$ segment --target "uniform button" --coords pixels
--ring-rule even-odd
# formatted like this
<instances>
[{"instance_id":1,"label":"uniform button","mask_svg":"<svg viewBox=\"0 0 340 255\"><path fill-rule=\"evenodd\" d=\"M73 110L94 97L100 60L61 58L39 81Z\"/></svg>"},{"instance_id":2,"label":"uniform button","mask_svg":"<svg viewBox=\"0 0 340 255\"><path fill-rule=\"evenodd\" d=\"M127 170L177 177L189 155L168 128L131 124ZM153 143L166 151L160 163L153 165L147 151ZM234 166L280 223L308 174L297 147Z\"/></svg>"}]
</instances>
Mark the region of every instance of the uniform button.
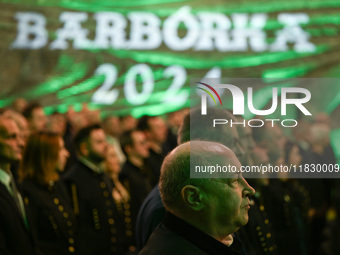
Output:
<instances>
[{"instance_id":1,"label":"uniform button","mask_svg":"<svg viewBox=\"0 0 340 255\"><path fill-rule=\"evenodd\" d=\"M53 220L53 216L51 215L50 215L47 217L51 220Z\"/></svg>"},{"instance_id":2,"label":"uniform button","mask_svg":"<svg viewBox=\"0 0 340 255\"><path fill-rule=\"evenodd\" d=\"M29 201L28 197L25 197L24 200L25 205L29 205Z\"/></svg>"},{"instance_id":3,"label":"uniform button","mask_svg":"<svg viewBox=\"0 0 340 255\"><path fill-rule=\"evenodd\" d=\"M111 233L116 234L116 229L115 228L111 228Z\"/></svg>"},{"instance_id":4,"label":"uniform button","mask_svg":"<svg viewBox=\"0 0 340 255\"><path fill-rule=\"evenodd\" d=\"M124 208L127 209L131 208L130 207L130 205L128 204L124 204Z\"/></svg>"},{"instance_id":5,"label":"uniform button","mask_svg":"<svg viewBox=\"0 0 340 255\"><path fill-rule=\"evenodd\" d=\"M285 195L284 198L285 201L288 202L290 201L290 199L289 195Z\"/></svg>"},{"instance_id":6,"label":"uniform button","mask_svg":"<svg viewBox=\"0 0 340 255\"><path fill-rule=\"evenodd\" d=\"M110 204L112 203L108 200L106 200L105 204L108 206L112 205Z\"/></svg>"},{"instance_id":7,"label":"uniform button","mask_svg":"<svg viewBox=\"0 0 340 255\"><path fill-rule=\"evenodd\" d=\"M114 220L110 218L108 221L110 225L113 225L114 224Z\"/></svg>"},{"instance_id":8,"label":"uniform button","mask_svg":"<svg viewBox=\"0 0 340 255\"><path fill-rule=\"evenodd\" d=\"M259 226L257 226L256 229L258 231L262 228Z\"/></svg>"},{"instance_id":9,"label":"uniform button","mask_svg":"<svg viewBox=\"0 0 340 255\"><path fill-rule=\"evenodd\" d=\"M261 211L264 211L264 206L263 205L259 205L261 206L259 207Z\"/></svg>"},{"instance_id":10,"label":"uniform button","mask_svg":"<svg viewBox=\"0 0 340 255\"><path fill-rule=\"evenodd\" d=\"M115 237L111 237L111 242L115 243L117 240L117 238Z\"/></svg>"},{"instance_id":11,"label":"uniform button","mask_svg":"<svg viewBox=\"0 0 340 255\"><path fill-rule=\"evenodd\" d=\"M132 235L132 231L130 230L126 230L125 232L127 236L131 236Z\"/></svg>"},{"instance_id":12,"label":"uniform button","mask_svg":"<svg viewBox=\"0 0 340 255\"><path fill-rule=\"evenodd\" d=\"M107 210L107 213L110 217L113 213L112 210Z\"/></svg>"},{"instance_id":13,"label":"uniform button","mask_svg":"<svg viewBox=\"0 0 340 255\"><path fill-rule=\"evenodd\" d=\"M271 237L271 233L267 233L267 238L270 238Z\"/></svg>"},{"instance_id":14,"label":"uniform button","mask_svg":"<svg viewBox=\"0 0 340 255\"><path fill-rule=\"evenodd\" d=\"M63 215L64 218L68 218L68 213L64 212Z\"/></svg>"},{"instance_id":15,"label":"uniform button","mask_svg":"<svg viewBox=\"0 0 340 255\"><path fill-rule=\"evenodd\" d=\"M54 202L57 206L59 203L59 199L58 198L54 198Z\"/></svg>"},{"instance_id":16,"label":"uniform button","mask_svg":"<svg viewBox=\"0 0 340 255\"><path fill-rule=\"evenodd\" d=\"M74 252L75 250L76 249L72 246L69 246L69 250L70 252Z\"/></svg>"},{"instance_id":17,"label":"uniform button","mask_svg":"<svg viewBox=\"0 0 340 255\"><path fill-rule=\"evenodd\" d=\"M105 182L101 182L100 185L101 188L105 188L106 186Z\"/></svg>"},{"instance_id":18,"label":"uniform button","mask_svg":"<svg viewBox=\"0 0 340 255\"><path fill-rule=\"evenodd\" d=\"M64 209L62 205L59 205L58 207L59 211L63 211Z\"/></svg>"},{"instance_id":19,"label":"uniform button","mask_svg":"<svg viewBox=\"0 0 340 255\"><path fill-rule=\"evenodd\" d=\"M267 219L265 219L264 223L267 224L269 223L269 220Z\"/></svg>"},{"instance_id":20,"label":"uniform button","mask_svg":"<svg viewBox=\"0 0 340 255\"><path fill-rule=\"evenodd\" d=\"M99 211L95 208L94 207L92 211L94 212L92 213L97 213Z\"/></svg>"},{"instance_id":21,"label":"uniform button","mask_svg":"<svg viewBox=\"0 0 340 255\"><path fill-rule=\"evenodd\" d=\"M57 229L59 227L55 224L51 225L53 226L53 229Z\"/></svg>"},{"instance_id":22,"label":"uniform button","mask_svg":"<svg viewBox=\"0 0 340 255\"><path fill-rule=\"evenodd\" d=\"M259 233L258 231L258 235L261 236L262 234L261 230Z\"/></svg>"},{"instance_id":23,"label":"uniform button","mask_svg":"<svg viewBox=\"0 0 340 255\"><path fill-rule=\"evenodd\" d=\"M95 227L95 229L99 230L100 229L100 225L98 224L96 224Z\"/></svg>"},{"instance_id":24,"label":"uniform button","mask_svg":"<svg viewBox=\"0 0 340 255\"><path fill-rule=\"evenodd\" d=\"M266 239L263 237L261 237L260 240L262 242Z\"/></svg>"},{"instance_id":25,"label":"uniform button","mask_svg":"<svg viewBox=\"0 0 340 255\"><path fill-rule=\"evenodd\" d=\"M74 243L74 239L73 238L69 238L69 240L68 240L70 244L73 244Z\"/></svg>"},{"instance_id":26,"label":"uniform button","mask_svg":"<svg viewBox=\"0 0 340 255\"><path fill-rule=\"evenodd\" d=\"M103 193L104 197L108 197L109 196L109 192L108 191L104 191Z\"/></svg>"},{"instance_id":27,"label":"uniform button","mask_svg":"<svg viewBox=\"0 0 340 255\"><path fill-rule=\"evenodd\" d=\"M265 247L266 245L266 243L262 243L262 247Z\"/></svg>"},{"instance_id":28,"label":"uniform button","mask_svg":"<svg viewBox=\"0 0 340 255\"><path fill-rule=\"evenodd\" d=\"M264 248L264 252L267 252L268 250L268 248Z\"/></svg>"},{"instance_id":29,"label":"uniform button","mask_svg":"<svg viewBox=\"0 0 340 255\"><path fill-rule=\"evenodd\" d=\"M126 223L130 223L131 222L131 218L129 217L125 217L125 221Z\"/></svg>"},{"instance_id":30,"label":"uniform button","mask_svg":"<svg viewBox=\"0 0 340 255\"><path fill-rule=\"evenodd\" d=\"M127 216L131 215L131 212L130 211L126 211L123 213Z\"/></svg>"},{"instance_id":31,"label":"uniform button","mask_svg":"<svg viewBox=\"0 0 340 255\"><path fill-rule=\"evenodd\" d=\"M71 221L67 221L67 226L72 226L72 222Z\"/></svg>"},{"instance_id":32,"label":"uniform button","mask_svg":"<svg viewBox=\"0 0 340 255\"><path fill-rule=\"evenodd\" d=\"M269 251L273 251L274 249L275 248L271 247L270 246Z\"/></svg>"}]
</instances>

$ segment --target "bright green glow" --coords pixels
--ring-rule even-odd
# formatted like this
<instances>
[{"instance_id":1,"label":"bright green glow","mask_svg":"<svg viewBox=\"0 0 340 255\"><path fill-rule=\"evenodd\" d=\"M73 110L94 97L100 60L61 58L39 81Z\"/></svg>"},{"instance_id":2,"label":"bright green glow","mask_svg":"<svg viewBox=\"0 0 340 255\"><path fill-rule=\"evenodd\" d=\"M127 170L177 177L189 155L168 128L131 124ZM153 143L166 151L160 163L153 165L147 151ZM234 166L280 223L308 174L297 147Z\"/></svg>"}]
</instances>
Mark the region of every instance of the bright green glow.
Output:
<instances>
[{"instance_id":1,"label":"bright green glow","mask_svg":"<svg viewBox=\"0 0 340 255\"><path fill-rule=\"evenodd\" d=\"M337 108L340 103L340 92L336 94L334 98L333 98L329 104L326 109L326 113L329 114L330 114Z\"/></svg>"},{"instance_id":2,"label":"bright green glow","mask_svg":"<svg viewBox=\"0 0 340 255\"><path fill-rule=\"evenodd\" d=\"M263 72L262 77L263 78L267 79L268 78L292 78L299 77L303 76L317 67L317 64L313 63L311 64L309 64L301 66L292 66L284 68L274 69L270 69Z\"/></svg>"},{"instance_id":3,"label":"bright green glow","mask_svg":"<svg viewBox=\"0 0 340 255\"><path fill-rule=\"evenodd\" d=\"M131 110L131 115L136 118L139 118L145 115L155 116L160 115L178 110L184 107L190 107L190 103L188 100L185 105L182 106L175 103L171 103L159 105L160 104L153 105L149 105L145 106L135 107L132 109Z\"/></svg>"},{"instance_id":4,"label":"bright green glow","mask_svg":"<svg viewBox=\"0 0 340 255\"><path fill-rule=\"evenodd\" d=\"M327 45L318 45L315 52L305 53L298 53L292 50L285 52L268 52L256 55L244 55L230 56L218 61L219 60L213 60L201 59L197 57L194 58L181 53L177 55L165 52L161 53L156 53L152 51L148 52L143 52L119 50L120 51L112 50L107 51L118 58L125 59L132 59L137 62L158 65L169 66L175 63L189 69L205 69L213 67L232 68L239 68L257 66L265 64L269 64L287 60L302 58L304 57L318 55L327 51L330 47Z\"/></svg>"},{"instance_id":5,"label":"bright green glow","mask_svg":"<svg viewBox=\"0 0 340 255\"><path fill-rule=\"evenodd\" d=\"M164 8L160 8L160 3L161 5L179 2L188 2L188 0L141 0L119 1L110 1L106 0L97 1L93 0L89 1L69 1L61 0L47 1L39 0L41 1L31 0L0 0L0 2L13 4L54 7L60 7L74 10L90 12L105 11L114 11L124 13L131 11L137 11L134 9L128 9L125 7L138 7L138 10L143 10L143 8L158 15L158 16L163 17L169 16L180 8L180 7L177 3L175 8L168 5ZM252 1L248 0L248 1L239 2L217 5L212 5L209 3L205 5L203 3L191 12L195 13L203 11L219 12L227 14L236 13L260 13L279 12L298 10L340 7L340 2L337 0L333 0L293 1Z\"/></svg>"},{"instance_id":6,"label":"bright green glow","mask_svg":"<svg viewBox=\"0 0 340 255\"><path fill-rule=\"evenodd\" d=\"M334 129L336 130L332 130L330 134L331 145L334 151L337 161L338 164L340 164L340 129Z\"/></svg>"},{"instance_id":7,"label":"bright green glow","mask_svg":"<svg viewBox=\"0 0 340 255\"><path fill-rule=\"evenodd\" d=\"M208 90L202 88L196 87L199 89L204 91L210 95L213 100L215 104L216 105L217 105L216 101L213 96Z\"/></svg>"},{"instance_id":8,"label":"bright green glow","mask_svg":"<svg viewBox=\"0 0 340 255\"><path fill-rule=\"evenodd\" d=\"M56 111L54 110L56 110L54 106L47 106L42 109L44 109L44 113L47 115L50 115Z\"/></svg>"},{"instance_id":9,"label":"bright green glow","mask_svg":"<svg viewBox=\"0 0 340 255\"><path fill-rule=\"evenodd\" d=\"M104 75L100 75L98 76L94 76L84 81L79 83L79 84L63 90L57 93L57 97L58 99L62 99L68 97L78 94L86 92L95 88L101 84L102 84L105 78L105 76Z\"/></svg>"},{"instance_id":10,"label":"bright green glow","mask_svg":"<svg viewBox=\"0 0 340 255\"><path fill-rule=\"evenodd\" d=\"M85 76L88 70L88 63L74 63L74 59L71 57L66 55L62 55L59 59L59 61L54 71L56 74L63 73L57 77L53 77L47 81L40 84L35 88L33 90L29 91L24 94L25 98L30 99L43 96L52 93L54 93L65 87L70 85L76 81L79 80Z\"/></svg>"},{"instance_id":11,"label":"bright green glow","mask_svg":"<svg viewBox=\"0 0 340 255\"><path fill-rule=\"evenodd\" d=\"M4 107L12 103L15 98L16 97L8 97L8 98L1 100L0 101L0 108L3 107Z\"/></svg>"}]
</instances>

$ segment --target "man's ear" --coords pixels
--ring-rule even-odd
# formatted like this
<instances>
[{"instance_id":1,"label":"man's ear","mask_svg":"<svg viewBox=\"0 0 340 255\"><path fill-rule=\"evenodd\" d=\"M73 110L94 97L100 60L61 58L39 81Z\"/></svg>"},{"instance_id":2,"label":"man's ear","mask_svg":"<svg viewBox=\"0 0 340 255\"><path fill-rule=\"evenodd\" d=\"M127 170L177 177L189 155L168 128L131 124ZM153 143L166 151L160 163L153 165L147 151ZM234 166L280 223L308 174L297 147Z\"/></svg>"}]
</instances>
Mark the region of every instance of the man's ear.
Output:
<instances>
[{"instance_id":1,"label":"man's ear","mask_svg":"<svg viewBox=\"0 0 340 255\"><path fill-rule=\"evenodd\" d=\"M187 185L182 189L181 194L181 196L184 203L187 206L191 209L195 211L201 211L203 208L203 198L202 193L201 193L199 188L195 186L191 185Z\"/></svg>"},{"instance_id":2,"label":"man's ear","mask_svg":"<svg viewBox=\"0 0 340 255\"><path fill-rule=\"evenodd\" d=\"M86 142L82 142L80 145L79 149L81 154L81 155L86 156L90 155L89 154L88 144Z\"/></svg>"},{"instance_id":3,"label":"man's ear","mask_svg":"<svg viewBox=\"0 0 340 255\"><path fill-rule=\"evenodd\" d=\"M129 154L130 156L131 150L132 152L132 147L130 145L126 145L124 148L124 149L128 156Z\"/></svg>"}]
</instances>

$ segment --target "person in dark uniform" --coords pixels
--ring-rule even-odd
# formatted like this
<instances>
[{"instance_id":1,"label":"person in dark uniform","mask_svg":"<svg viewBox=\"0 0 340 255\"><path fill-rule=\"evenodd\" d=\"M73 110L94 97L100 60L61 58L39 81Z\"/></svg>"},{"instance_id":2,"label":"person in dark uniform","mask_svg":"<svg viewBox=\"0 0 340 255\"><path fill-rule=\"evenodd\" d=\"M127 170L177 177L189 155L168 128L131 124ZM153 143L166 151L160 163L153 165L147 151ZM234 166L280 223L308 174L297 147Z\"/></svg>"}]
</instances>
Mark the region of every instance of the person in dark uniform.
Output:
<instances>
[{"instance_id":1,"label":"person in dark uniform","mask_svg":"<svg viewBox=\"0 0 340 255\"><path fill-rule=\"evenodd\" d=\"M75 230L75 219L65 185L59 181L59 172L64 170L67 158L70 155L64 146L64 142L61 136L55 133L45 132L38 132L30 135L27 142L19 172L20 173L21 187L25 204L27 208L27 216L30 227L40 249L45 254L53 255L62 254L75 254L75 242L74 238Z\"/></svg>"},{"instance_id":2,"label":"person in dark uniform","mask_svg":"<svg viewBox=\"0 0 340 255\"><path fill-rule=\"evenodd\" d=\"M80 130L75 137L75 143L79 157L77 163L63 179L68 187L73 203L73 208L77 218L77 233L75 239L77 246L78 253L82 255L93 255L98 254L105 255L114 254L118 255L126 253L129 247L126 247L124 242L125 230L124 222L120 220L120 218L117 207L112 196L113 183L107 174L103 172L102 164L107 154L107 144L104 131L99 125L91 125Z\"/></svg>"},{"instance_id":3,"label":"person in dark uniform","mask_svg":"<svg viewBox=\"0 0 340 255\"><path fill-rule=\"evenodd\" d=\"M159 117L155 116L147 116L147 115L140 118L136 129L143 131L149 144L150 154L149 162L155 176L157 183L159 178L161 166L163 162L164 158L171 149L166 143L168 132L165 122Z\"/></svg>"},{"instance_id":4,"label":"person in dark uniform","mask_svg":"<svg viewBox=\"0 0 340 255\"><path fill-rule=\"evenodd\" d=\"M135 234L134 236L135 229L133 229L132 224L131 215L133 215L133 212L131 212L131 201L129 193L119 180L118 176L121 170L119 162L119 158L113 146L109 144L107 154L105 159L104 166L104 170L112 180L114 184L114 188L113 189L112 194L120 216L120 220L125 223L125 242L131 252L133 252L136 250L135 243Z\"/></svg>"},{"instance_id":5,"label":"person in dark uniform","mask_svg":"<svg viewBox=\"0 0 340 255\"><path fill-rule=\"evenodd\" d=\"M158 225L139 255L171 255L175 254L182 255L193 254L202 255L212 254L217 255L240 254L241 245L232 234L248 222L248 211L250 207L249 197L254 195L255 191L242 176L240 171L233 173L227 171L218 175L202 174L202 178L191 178L190 176L195 170L189 165L202 166L228 165L233 166L237 169L241 169L241 165L235 155L230 149L219 143L203 141L190 141L179 146L166 157L162 166L159 187L163 203L167 211L162 224Z\"/></svg>"},{"instance_id":6,"label":"person in dark uniform","mask_svg":"<svg viewBox=\"0 0 340 255\"><path fill-rule=\"evenodd\" d=\"M231 148L238 157L242 157L244 155L244 151L241 147L238 140L239 138L235 125L234 127L218 125L214 129L211 124L214 118L218 118L222 115L230 118L234 118L229 111L211 108L209 114L210 115L202 116L199 109L194 110L185 116L183 123L178 132L178 141L180 144L191 140L192 139L198 139L215 141L218 140L223 144ZM136 236L138 250L139 249L143 248L151 234L164 217L165 213L165 210L162 203L158 187L155 187L145 200L139 212L137 223Z\"/></svg>"},{"instance_id":7,"label":"person in dark uniform","mask_svg":"<svg viewBox=\"0 0 340 255\"><path fill-rule=\"evenodd\" d=\"M119 178L121 182L130 194L131 198L131 208L132 216L131 214L133 230L135 229L137 214L141 205L146 197L152 189L152 187L156 184L156 180L152 170L150 166L148 165L146 160L149 156L149 149L147 141L145 136L143 132L136 130L127 131L121 136L120 141L121 146L123 151L126 156L127 160L123 166Z\"/></svg>"},{"instance_id":8,"label":"person in dark uniform","mask_svg":"<svg viewBox=\"0 0 340 255\"><path fill-rule=\"evenodd\" d=\"M29 227L27 223L26 211L23 202L22 197L16 186L10 169L11 163L22 159L22 149L24 145L24 142L20 135L18 127L13 120L0 116L0 254L13 255L31 255L38 254L34 241L30 233Z\"/></svg>"}]
</instances>

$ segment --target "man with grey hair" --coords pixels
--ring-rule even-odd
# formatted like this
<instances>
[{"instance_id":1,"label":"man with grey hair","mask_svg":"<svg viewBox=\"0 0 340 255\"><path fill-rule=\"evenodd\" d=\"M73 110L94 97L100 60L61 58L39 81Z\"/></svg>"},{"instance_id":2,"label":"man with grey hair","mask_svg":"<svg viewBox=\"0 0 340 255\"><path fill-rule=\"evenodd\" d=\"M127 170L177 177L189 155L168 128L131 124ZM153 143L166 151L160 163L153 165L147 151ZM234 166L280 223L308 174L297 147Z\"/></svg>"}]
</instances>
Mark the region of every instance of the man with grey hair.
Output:
<instances>
[{"instance_id":1,"label":"man with grey hair","mask_svg":"<svg viewBox=\"0 0 340 255\"><path fill-rule=\"evenodd\" d=\"M24 142L21 136L18 128L15 122L8 117L0 116L0 254L11 254L15 255L24 254L30 255L37 254L34 246L34 242L29 230L23 201L14 181L10 168L12 163L22 159L22 149L24 146Z\"/></svg>"},{"instance_id":2,"label":"man with grey hair","mask_svg":"<svg viewBox=\"0 0 340 255\"><path fill-rule=\"evenodd\" d=\"M223 145L215 142L201 141L190 141L182 144L172 151L165 159L162 168L159 186L162 200L167 212L162 224L157 227L151 236L147 244L139 254L144 255L163 254L161 255L174 254L182 255L193 254L201 255L212 254L240 254L241 244L231 235L248 222L248 211L250 207L249 197L254 195L255 191L246 181L240 172L241 164L232 151ZM211 166L217 164L227 166L234 166L237 172L224 172L222 178L189 178L195 166Z\"/></svg>"}]
</instances>

